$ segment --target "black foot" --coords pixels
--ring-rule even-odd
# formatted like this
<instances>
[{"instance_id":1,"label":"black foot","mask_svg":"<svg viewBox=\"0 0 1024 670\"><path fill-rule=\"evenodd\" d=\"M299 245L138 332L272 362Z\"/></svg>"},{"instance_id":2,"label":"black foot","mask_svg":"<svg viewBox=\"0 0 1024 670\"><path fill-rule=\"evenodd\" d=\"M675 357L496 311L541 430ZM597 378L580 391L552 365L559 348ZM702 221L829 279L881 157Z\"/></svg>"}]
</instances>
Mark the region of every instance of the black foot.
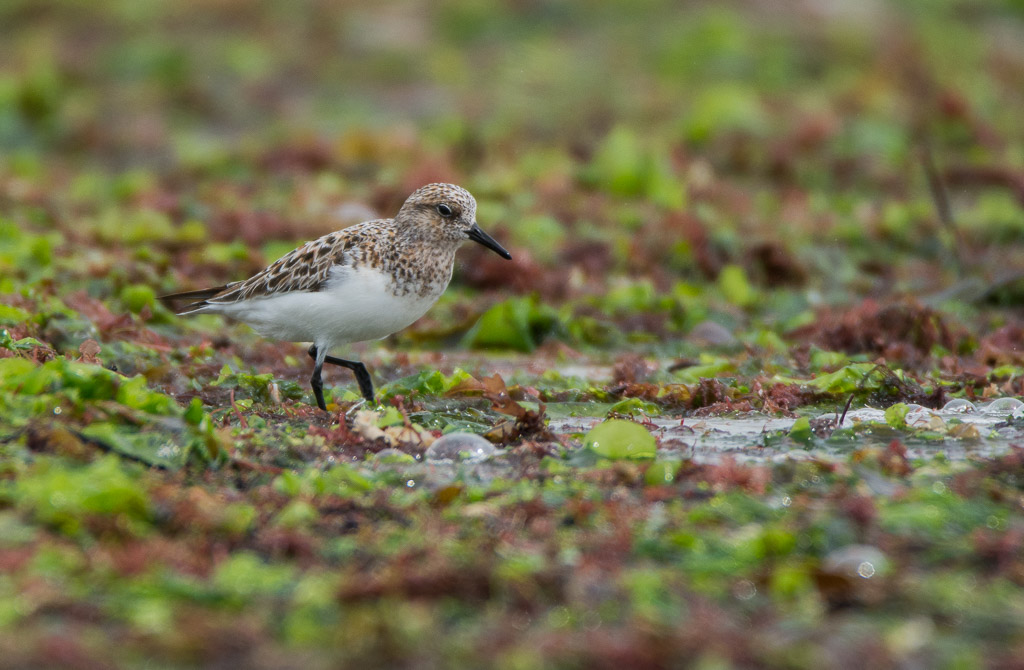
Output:
<instances>
[{"instance_id":1,"label":"black foot","mask_svg":"<svg viewBox=\"0 0 1024 670\"><path fill-rule=\"evenodd\" d=\"M315 344L309 348L308 353L315 361L314 372L311 384L320 409L326 410L323 398L321 372L323 363L329 363L352 370L356 378L362 396L369 402L374 402L374 389L371 377L363 363L356 361L351 361L331 356L327 356L325 352L319 351Z\"/></svg>"}]
</instances>

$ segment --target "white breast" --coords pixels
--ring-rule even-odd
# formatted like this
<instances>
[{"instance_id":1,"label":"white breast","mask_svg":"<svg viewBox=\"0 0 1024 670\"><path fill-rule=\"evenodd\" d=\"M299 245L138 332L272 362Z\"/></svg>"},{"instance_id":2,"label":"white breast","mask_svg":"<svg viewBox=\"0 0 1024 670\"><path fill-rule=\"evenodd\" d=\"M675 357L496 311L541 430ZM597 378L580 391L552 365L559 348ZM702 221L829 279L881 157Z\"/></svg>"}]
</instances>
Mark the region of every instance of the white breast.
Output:
<instances>
[{"instance_id":1,"label":"white breast","mask_svg":"<svg viewBox=\"0 0 1024 670\"><path fill-rule=\"evenodd\" d=\"M203 309L231 317L248 324L263 336L286 341L314 342L319 346L331 347L347 343L378 339L405 328L425 314L445 289L447 282L434 287L424 297L414 291L404 295L394 295L390 276L367 266L356 269L336 266L325 288L321 291L285 293L229 304L210 306L216 309Z\"/></svg>"}]
</instances>

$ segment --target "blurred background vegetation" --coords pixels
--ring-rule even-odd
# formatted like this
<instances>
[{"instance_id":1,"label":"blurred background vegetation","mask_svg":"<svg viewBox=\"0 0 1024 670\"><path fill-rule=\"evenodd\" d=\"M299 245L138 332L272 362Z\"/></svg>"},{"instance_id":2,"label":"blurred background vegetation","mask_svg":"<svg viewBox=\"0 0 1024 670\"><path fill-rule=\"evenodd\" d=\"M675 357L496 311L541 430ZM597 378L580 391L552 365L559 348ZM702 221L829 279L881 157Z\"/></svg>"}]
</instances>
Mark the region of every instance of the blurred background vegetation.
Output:
<instances>
[{"instance_id":1,"label":"blurred background vegetation","mask_svg":"<svg viewBox=\"0 0 1024 670\"><path fill-rule=\"evenodd\" d=\"M701 281L715 279L726 265L739 264L756 284L804 284L856 294L938 290L957 277L949 273L958 256L987 279L1023 260L1005 245L1024 234L1024 6L1018 1L920 0L897 3L798 1L564 3L539 1L353 2L164 2L7 0L0 9L0 167L6 174L45 175L50 223L68 229L69 206L100 210L117 201L165 213L173 226L198 218L222 241L242 237L251 244L277 237L291 241L338 226L308 220L351 198L388 212L409 190L429 179L459 180L481 197L481 223L496 225L544 268L601 252L586 268L610 274L649 275L664 289L664 272ZM939 176L948 184L960 239L941 226L922 165L921 147L930 148ZM268 173L273 183L228 203L210 191L219 178L252 182ZM209 212L229 205L286 220L275 226L264 218L218 229ZM3 204L29 196L7 180ZM930 265L902 272L907 257ZM544 288L527 280L520 290Z\"/></svg>"},{"instance_id":2,"label":"blurred background vegetation","mask_svg":"<svg viewBox=\"0 0 1024 670\"><path fill-rule=\"evenodd\" d=\"M158 310L151 293L245 277L301 241L376 215L390 215L410 191L428 181L459 181L479 197L479 221L516 251L512 269L474 249L466 253L454 289L432 316L398 340L444 340L462 332L464 345L530 350L550 335L578 346L622 347L621 330L635 341L688 333L709 319L730 332L711 332L712 343L739 339L781 347L779 338L814 323L822 307L908 295L982 329L998 327L1024 302L1024 144L1024 6L1019 1L789 2L405 2L95 2L82 4L13 0L0 7L0 205L20 228L51 235L39 244L65 251L97 245L111 253L91 258L89 294L129 311ZM482 327L468 329L492 300L473 300L480 290L538 296L506 307ZM65 278L83 267L28 273L9 257L7 265L23 279ZM669 346L660 355L693 355L708 338L695 347ZM971 341L946 338L945 349L970 350Z\"/></svg>"},{"instance_id":3,"label":"blurred background vegetation","mask_svg":"<svg viewBox=\"0 0 1024 670\"><path fill-rule=\"evenodd\" d=\"M820 1L681 3L653 0L602 3L449 1L445 2L236 2L229 0L136 3L112 0L78 4L41 0L8 0L2 9L0 138L5 149L43 149L144 165L206 149L231 148L243 137L287 137L310 132L332 140L355 128L405 129L445 148L497 144L516 156L538 145L587 155L619 125L641 135L646 150L711 149L728 140L745 167L756 172L770 167L770 148L797 131L810 148L827 149L835 158L869 160L880 170L907 165L914 136L927 131L948 150L969 151L975 159L1020 160L1021 58L1023 5L1018 1L924 0L852 3Z\"/></svg>"},{"instance_id":4,"label":"blurred background vegetation","mask_svg":"<svg viewBox=\"0 0 1024 670\"><path fill-rule=\"evenodd\" d=\"M751 211L772 234L801 224L815 230L815 221L786 221L787 187L799 188L812 215L835 217L834 224L863 224L847 194L857 186L875 187L875 205L908 200L911 212L886 211L877 224L896 225L902 216L927 219L933 215L913 196L927 196L915 148L929 141L942 164L1022 169L1024 133L1024 5L1016 1L925 0L896 3L790 2L681 3L650 1L594 3L533 2L257 2L59 2L11 0L0 9L0 143L4 161L69 159L116 168L136 167L162 174L276 146L320 147L324 164L341 163L349 177L386 183L402 179L426 155L434 171L454 173L488 195L512 196L514 203L538 198L539 182L569 176L595 189L648 201L663 210L686 210L691 192L717 185L716 176L742 188ZM962 207L964 219L980 224L1019 227L1018 192L985 194ZM775 211L760 201L775 198Z\"/></svg>"}]
</instances>

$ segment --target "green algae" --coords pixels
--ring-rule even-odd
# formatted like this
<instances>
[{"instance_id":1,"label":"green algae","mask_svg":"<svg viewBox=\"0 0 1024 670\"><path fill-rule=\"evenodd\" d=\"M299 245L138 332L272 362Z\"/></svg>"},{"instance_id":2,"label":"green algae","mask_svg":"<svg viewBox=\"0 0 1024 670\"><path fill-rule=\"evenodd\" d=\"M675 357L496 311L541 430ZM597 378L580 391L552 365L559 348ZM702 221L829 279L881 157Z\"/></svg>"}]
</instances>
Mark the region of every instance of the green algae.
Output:
<instances>
[{"instance_id":1,"label":"green algae","mask_svg":"<svg viewBox=\"0 0 1024 670\"><path fill-rule=\"evenodd\" d=\"M217 455L219 447L210 422L200 403L196 401L183 408L170 396L151 389L142 375L128 378L98 365L58 359L41 364L22 358L0 359L0 409L5 417L0 422L0 430L9 431L44 426L49 430L56 426L68 427L75 433L108 449L144 463L174 469L182 467L191 458L209 460ZM107 421L99 420L99 416L110 417Z\"/></svg>"},{"instance_id":2,"label":"green algae","mask_svg":"<svg viewBox=\"0 0 1024 670\"><path fill-rule=\"evenodd\" d=\"M655 457L657 449L655 439L644 427L638 424L618 419L609 419L599 424L590 430L584 438L584 445L600 456L614 460L621 459L646 459Z\"/></svg>"}]
</instances>

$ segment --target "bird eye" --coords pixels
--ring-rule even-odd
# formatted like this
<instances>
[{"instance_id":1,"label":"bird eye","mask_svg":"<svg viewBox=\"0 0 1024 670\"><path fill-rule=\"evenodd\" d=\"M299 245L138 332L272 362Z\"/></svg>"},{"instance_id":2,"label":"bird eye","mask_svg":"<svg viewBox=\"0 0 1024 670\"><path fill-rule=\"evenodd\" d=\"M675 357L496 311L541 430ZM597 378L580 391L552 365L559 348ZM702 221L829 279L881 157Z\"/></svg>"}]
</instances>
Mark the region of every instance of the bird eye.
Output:
<instances>
[{"instance_id":1,"label":"bird eye","mask_svg":"<svg viewBox=\"0 0 1024 670\"><path fill-rule=\"evenodd\" d=\"M441 216L446 218L452 216L453 212L450 206L442 203L437 205L436 210Z\"/></svg>"}]
</instances>

